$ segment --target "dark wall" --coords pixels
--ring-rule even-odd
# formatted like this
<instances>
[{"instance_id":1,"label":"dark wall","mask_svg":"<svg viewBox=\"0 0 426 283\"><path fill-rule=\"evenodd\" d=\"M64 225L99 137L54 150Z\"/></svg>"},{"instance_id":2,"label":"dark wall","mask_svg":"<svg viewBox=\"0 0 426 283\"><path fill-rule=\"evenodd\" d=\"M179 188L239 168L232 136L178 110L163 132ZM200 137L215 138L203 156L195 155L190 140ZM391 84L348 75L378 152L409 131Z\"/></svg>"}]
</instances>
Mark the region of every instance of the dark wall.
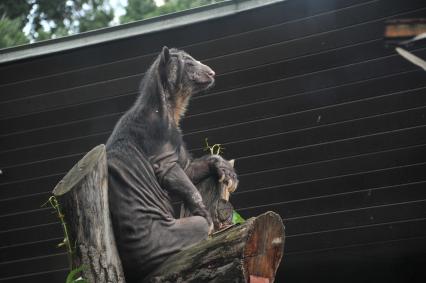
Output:
<instances>
[{"instance_id":1,"label":"dark wall","mask_svg":"<svg viewBox=\"0 0 426 283\"><path fill-rule=\"evenodd\" d=\"M270 209L280 213L286 224L286 251L276 282L425 282L426 220L426 73L403 59L383 43L384 21L391 18L426 17L426 0L289 0L282 3L228 17L175 29L0 65L0 168L4 171L0 178L0 282L64 282L67 266L65 252L55 246L62 240L61 226L49 209L41 207L58 181L82 155L96 145L105 142L116 120L134 101L141 76L163 45L182 48L214 69L217 74L217 85L210 93L194 98L183 126L186 142L195 156L203 154L204 139L226 145L225 157L237 159L236 165L241 181L239 189L232 197L233 204L244 217L254 216ZM426 58L425 46L414 49L416 55Z\"/></svg>"}]
</instances>

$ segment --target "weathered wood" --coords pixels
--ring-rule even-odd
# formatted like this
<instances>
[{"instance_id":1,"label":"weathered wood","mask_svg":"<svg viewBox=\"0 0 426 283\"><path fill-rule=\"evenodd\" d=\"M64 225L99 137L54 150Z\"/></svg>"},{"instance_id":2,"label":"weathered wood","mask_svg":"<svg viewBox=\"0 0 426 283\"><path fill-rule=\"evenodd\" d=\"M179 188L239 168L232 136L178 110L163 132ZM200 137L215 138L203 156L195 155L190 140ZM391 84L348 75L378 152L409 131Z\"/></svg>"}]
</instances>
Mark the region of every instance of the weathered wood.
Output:
<instances>
[{"instance_id":1,"label":"weathered wood","mask_svg":"<svg viewBox=\"0 0 426 283\"><path fill-rule=\"evenodd\" d=\"M124 283L125 281L118 253L116 247L110 219L108 200L108 183L106 154L104 145L99 145L86 154L68 173L58 184L54 189L53 193L59 201L65 216L65 221L68 227L71 246L75 249L72 255L72 264L73 268L84 266L83 273L83 277L89 281L94 283L101 282Z\"/></svg>"},{"instance_id":2,"label":"weathered wood","mask_svg":"<svg viewBox=\"0 0 426 283\"><path fill-rule=\"evenodd\" d=\"M426 18L414 18L412 19L395 19L389 20L385 22L385 38L400 38L413 37L421 34L426 32Z\"/></svg>"},{"instance_id":3,"label":"weathered wood","mask_svg":"<svg viewBox=\"0 0 426 283\"><path fill-rule=\"evenodd\" d=\"M276 271L283 255L284 239L284 226L280 216L272 212L268 212L255 218L251 218L242 224L213 234L211 238L168 258L165 262L144 280L145 283L186 282L219 282L223 283L230 282L250 282L250 278L255 282L273 282Z\"/></svg>"}]
</instances>

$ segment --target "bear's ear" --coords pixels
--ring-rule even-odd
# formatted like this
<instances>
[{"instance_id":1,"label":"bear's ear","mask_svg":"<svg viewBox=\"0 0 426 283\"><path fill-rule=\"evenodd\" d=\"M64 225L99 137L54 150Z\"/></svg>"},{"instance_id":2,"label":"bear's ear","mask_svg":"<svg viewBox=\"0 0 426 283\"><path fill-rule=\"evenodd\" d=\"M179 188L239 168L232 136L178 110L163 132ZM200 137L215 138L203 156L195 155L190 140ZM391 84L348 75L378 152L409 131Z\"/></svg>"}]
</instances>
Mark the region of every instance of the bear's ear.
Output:
<instances>
[{"instance_id":1,"label":"bear's ear","mask_svg":"<svg viewBox=\"0 0 426 283\"><path fill-rule=\"evenodd\" d=\"M164 46L161 53L160 58L160 65L162 66L166 66L170 59L170 54L169 50L167 46Z\"/></svg>"},{"instance_id":2,"label":"bear's ear","mask_svg":"<svg viewBox=\"0 0 426 283\"><path fill-rule=\"evenodd\" d=\"M169 62L170 58L170 54L169 50L167 46L164 46L160 55L159 67L158 68L159 73L161 81L161 82L165 87L167 84L167 66Z\"/></svg>"}]
</instances>

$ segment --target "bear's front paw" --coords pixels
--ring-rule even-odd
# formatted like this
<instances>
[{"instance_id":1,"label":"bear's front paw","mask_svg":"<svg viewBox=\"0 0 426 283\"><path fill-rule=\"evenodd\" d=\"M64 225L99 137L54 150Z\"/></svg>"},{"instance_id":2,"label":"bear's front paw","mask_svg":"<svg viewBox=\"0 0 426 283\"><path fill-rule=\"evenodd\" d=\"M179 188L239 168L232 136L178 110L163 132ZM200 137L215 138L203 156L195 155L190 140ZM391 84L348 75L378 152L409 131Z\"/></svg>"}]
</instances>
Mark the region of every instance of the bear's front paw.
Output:
<instances>
[{"instance_id":1,"label":"bear's front paw","mask_svg":"<svg viewBox=\"0 0 426 283\"><path fill-rule=\"evenodd\" d=\"M192 215L200 216L206 219L207 222L209 227L209 231L208 234L210 235L214 230L214 226L212 218L210 214L207 209L203 208L205 207L199 207L201 208L197 208L192 211Z\"/></svg>"}]
</instances>

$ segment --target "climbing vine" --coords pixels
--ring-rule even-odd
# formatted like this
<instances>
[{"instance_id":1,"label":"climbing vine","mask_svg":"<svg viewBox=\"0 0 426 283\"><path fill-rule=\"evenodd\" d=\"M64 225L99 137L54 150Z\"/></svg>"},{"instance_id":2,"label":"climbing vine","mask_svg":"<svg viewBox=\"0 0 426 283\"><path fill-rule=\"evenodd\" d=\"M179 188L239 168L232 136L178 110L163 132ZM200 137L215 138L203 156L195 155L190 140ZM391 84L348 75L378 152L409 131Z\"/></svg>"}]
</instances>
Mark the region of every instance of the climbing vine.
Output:
<instances>
[{"instance_id":1,"label":"climbing vine","mask_svg":"<svg viewBox=\"0 0 426 283\"><path fill-rule=\"evenodd\" d=\"M63 241L56 246L61 247L65 247L67 252L68 259L70 268L70 271L66 279L66 283L90 283L81 277L77 277L80 272L84 270L84 266L81 266L74 269L72 267L72 257L75 250L75 246L73 247L70 242L69 231L68 227L65 221L65 216L62 211L60 204L55 196L51 196L46 203L43 204L42 207L48 205L48 204L54 209L63 229L64 237Z\"/></svg>"}]
</instances>

